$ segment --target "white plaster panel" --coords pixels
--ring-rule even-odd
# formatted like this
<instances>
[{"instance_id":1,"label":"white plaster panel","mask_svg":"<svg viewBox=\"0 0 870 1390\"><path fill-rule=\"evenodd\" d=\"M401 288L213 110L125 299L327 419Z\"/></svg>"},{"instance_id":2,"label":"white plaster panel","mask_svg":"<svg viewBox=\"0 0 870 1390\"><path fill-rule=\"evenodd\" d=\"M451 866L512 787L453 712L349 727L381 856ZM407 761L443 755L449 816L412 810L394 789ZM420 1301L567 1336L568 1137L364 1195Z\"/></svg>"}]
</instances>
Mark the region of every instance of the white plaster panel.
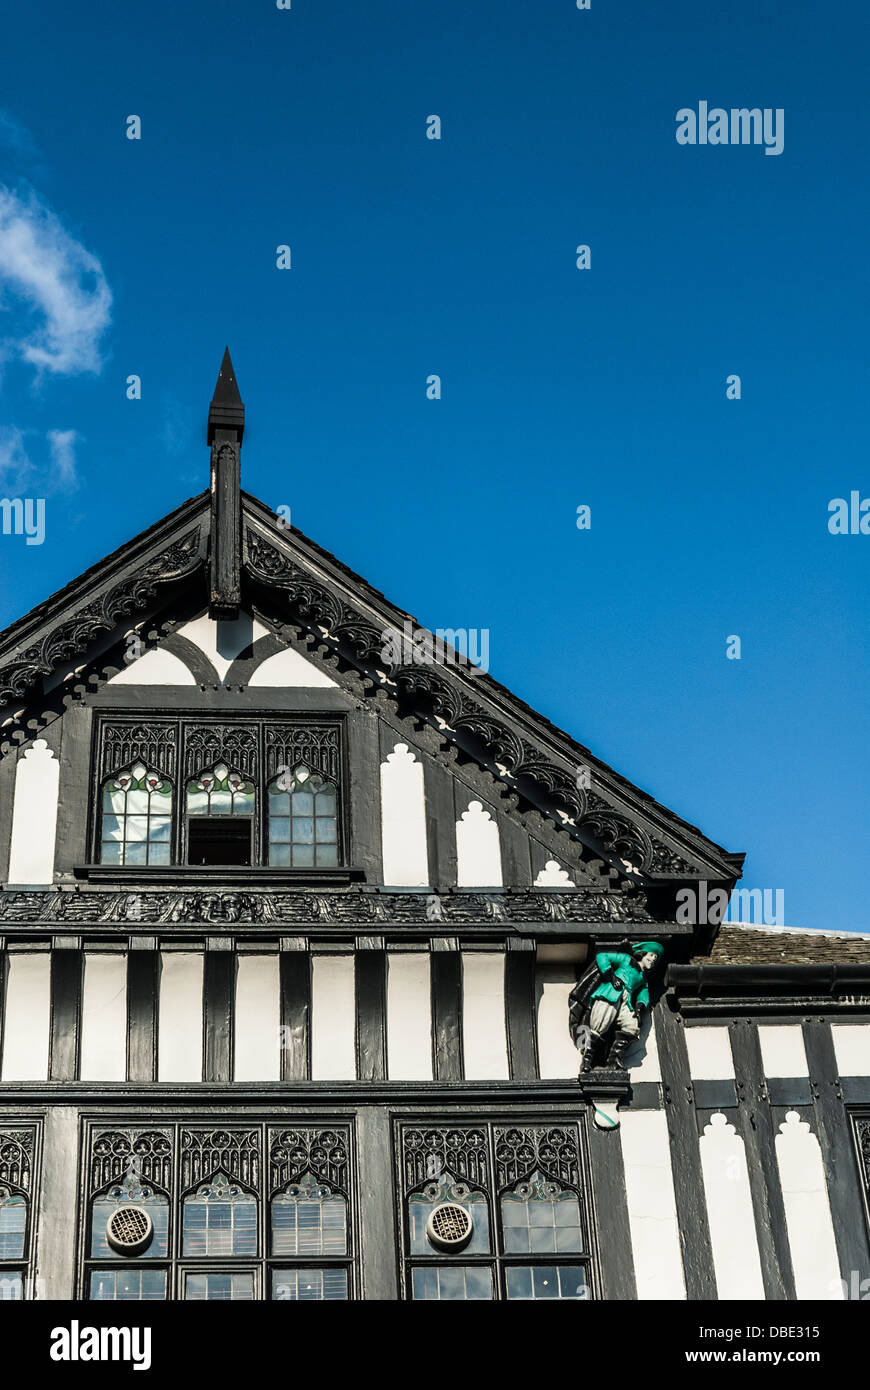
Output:
<instances>
[{"instance_id":1,"label":"white plaster panel","mask_svg":"<svg viewBox=\"0 0 870 1390\"><path fill-rule=\"evenodd\" d=\"M471 1080L509 1079L505 1000L505 953L500 952L462 952L462 1023L465 1078Z\"/></svg>"},{"instance_id":2,"label":"white plaster panel","mask_svg":"<svg viewBox=\"0 0 870 1390\"><path fill-rule=\"evenodd\" d=\"M457 884L461 887L501 887L503 883L499 833L497 823L479 801L472 801L456 825L457 863Z\"/></svg>"},{"instance_id":3,"label":"white plaster panel","mask_svg":"<svg viewBox=\"0 0 870 1390\"><path fill-rule=\"evenodd\" d=\"M658 1053L654 1011L646 1009L642 1017L638 1040L629 1047L624 1057L624 1061L631 1074L631 1082L648 1082L657 1083L661 1081L661 1073Z\"/></svg>"},{"instance_id":4,"label":"white plaster panel","mask_svg":"<svg viewBox=\"0 0 870 1390\"><path fill-rule=\"evenodd\" d=\"M280 1081L281 1069L280 998L279 958L277 954L240 953L237 962L235 1000L234 1079L238 1081Z\"/></svg>"},{"instance_id":5,"label":"white plaster panel","mask_svg":"<svg viewBox=\"0 0 870 1390\"><path fill-rule=\"evenodd\" d=\"M686 1298L666 1114L658 1110L621 1111L618 1135L622 1149L629 1220L638 1300L681 1300Z\"/></svg>"},{"instance_id":6,"label":"white plaster panel","mask_svg":"<svg viewBox=\"0 0 870 1390\"><path fill-rule=\"evenodd\" d=\"M831 1031L838 1070L841 1077L853 1076L864 1077L870 1075L870 1024L831 1024Z\"/></svg>"},{"instance_id":7,"label":"white plaster panel","mask_svg":"<svg viewBox=\"0 0 870 1390\"><path fill-rule=\"evenodd\" d=\"M405 743L398 743L380 768L382 829L383 883L388 886L428 886L429 878L424 780L423 767Z\"/></svg>"},{"instance_id":8,"label":"white plaster panel","mask_svg":"<svg viewBox=\"0 0 870 1390\"><path fill-rule=\"evenodd\" d=\"M842 1300L844 1296L821 1151L817 1138L796 1111L789 1111L780 1126L775 1142L797 1298L801 1300L816 1299L830 1301Z\"/></svg>"},{"instance_id":9,"label":"white plaster panel","mask_svg":"<svg viewBox=\"0 0 870 1390\"><path fill-rule=\"evenodd\" d=\"M689 1062L690 1074L693 1080L725 1080L734 1078L734 1066L728 1027L723 1025L705 1025L685 1029L684 1033Z\"/></svg>"},{"instance_id":10,"label":"white plaster panel","mask_svg":"<svg viewBox=\"0 0 870 1390\"><path fill-rule=\"evenodd\" d=\"M735 1128L722 1113L713 1113L700 1138L700 1155L718 1300L764 1300L765 1294L744 1145Z\"/></svg>"},{"instance_id":11,"label":"white plaster panel","mask_svg":"<svg viewBox=\"0 0 870 1390\"><path fill-rule=\"evenodd\" d=\"M81 1024L80 1079L98 1081L124 1081L126 1076L127 1012L127 955L102 953L87 951L84 957L84 971Z\"/></svg>"},{"instance_id":12,"label":"white plaster panel","mask_svg":"<svg viewBox=\"0 0 870 1390\"><path fill-rule=\"evenodd\" d=\"M221 681L225 679L232 663L246 647L263 636L268 635L268 629L250 615L242 613L235 621L215 620L205 615L183 625L178 631L178 635L184 637L198 647L213 664Z\"/></svg>"},{"instance_id":13,"label":"white plaster panel","mask_svg":"<svg viewBox=\"0 0 870 1390\"><path fill-rule=\"evenodd\" d=\"M388 952L387 960L387 1073L390 1080L431 1080L433 1073L432 1050L430 957L424 952Z\"/></svg>"},{"instance_id":14,"label":"white plaster panel","mask_svg":"<svg viewBox=\"0 0 870 1390\"><path fill-rule=\"evenodd\" d=\"M158 1081L201 1081L203 1061L203 973L204 959L202 953L162 952L161 957L158 1032Z\"/></svg>"},{"instance_id":15,"label":"white plaster panel","mask_svg":"<svg viewBox=\"0 0 870 1390\"><path fill-rule=\"evenodd\" d=\"M808 1077L808 1067L802 1031L800 1024L785 1024L781 1025L758 1025L758 1032L764 1075L769 1078L792 1077Z\"/></svg>"},{"instance_id":16,"label":"white plaster panel","mask_svg":"<svg viewBox=\"0 0 870 1390\"><path fill-rule=\"evenodd\" d=\"M577 980L575 969L568 963L538 963L536 969L537 1017L539 1064L540 1075L542 1079L575 1077L578 1073L580 1059L569 1030L569 996Z\"/></svg>"},{"instance_id":17,"label":"white plaster panel","mask_svg":"<svg viewBox=\"0 0 870 1390\"><path fill-rule=\"evenodd\" d=\"M2 1081L46 1080L48 1076L50 1025L50 953L15 953L8 954L3 1038Z\"/></svg>"},{"instance_id":18,"label":"white plaster panel","mask_svg":"<svg viewBox=\"0 0 870 1390\"><path fill-rule=\"evenodd\" d=\"M356 1075L355 1032L355 968L353 955L347 954L335 956L315 955L312 959L312 1003L311 1050L312 1078L316 1080L354 1080Z\"/></svg>"},{"instance_id":19,"label":"white plaster panel","mask_svg":"<svg viewBox=\"0 0 870 1390\"><path fill-rule=\"evenodd\" d=\"M314 688L337 687L337 683L296 650L289 647L265 658L254 670L249 682L250 687L266 687Z\"/></svg>"},{"instance_id":20,"label":"white plaster panel","mask_svg":"<svg viewBox=\"0 0 870 1390\"><path fill-rule=\"evenodd\" d=\"M59 762L44 739L37 739L17 761L16 769L8 878L10 884L48 885L53 882L59 783Z\"/></svg>"},{"instance_id":21,"label":"white plaster panel","mask_svg":"<svg viewBox=\"0 0 870 1390\"><path fill-rule=\"evenodd\" d=\"M539 872L534 882L535 887L573 888L576 886L571 875L554 860L550 859Z\"/></svg>"},{"instance_id":22,"label":"white plaster panel","mask_svg":"<svg viewBox=\"0 0 870 1390\"><path fill-rule=\"evenodd\" d=\"M121 671L109 679L109 684L185 686L198 684L193 674L180 658L171 652L162 648L158 648L147 652L130 663Z\"/></svg>"}]
</instances>

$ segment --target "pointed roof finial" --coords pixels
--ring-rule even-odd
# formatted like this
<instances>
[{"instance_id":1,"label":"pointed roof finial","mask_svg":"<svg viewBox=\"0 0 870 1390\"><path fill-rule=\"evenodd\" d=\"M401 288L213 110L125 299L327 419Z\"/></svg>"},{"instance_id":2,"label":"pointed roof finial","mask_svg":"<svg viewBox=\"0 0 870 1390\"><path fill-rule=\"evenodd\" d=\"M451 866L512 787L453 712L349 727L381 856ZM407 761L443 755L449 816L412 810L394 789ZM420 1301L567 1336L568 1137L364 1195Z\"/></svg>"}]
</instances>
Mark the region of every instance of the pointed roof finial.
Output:
<instances>
[{"instance_id":1,"label":"pointed roof finial","mask_svg":"<svg viewBox=\"0 0 870 1390\"><path fill-rule=\"evenodd\" d=\"M215 430L235 430L237 434L237 442L241 443L244 430L244 409L229 352L228 346L225 351L211 404L209 408L207 442L210 446L214 441Z\"/></svg>"}]
</instances>

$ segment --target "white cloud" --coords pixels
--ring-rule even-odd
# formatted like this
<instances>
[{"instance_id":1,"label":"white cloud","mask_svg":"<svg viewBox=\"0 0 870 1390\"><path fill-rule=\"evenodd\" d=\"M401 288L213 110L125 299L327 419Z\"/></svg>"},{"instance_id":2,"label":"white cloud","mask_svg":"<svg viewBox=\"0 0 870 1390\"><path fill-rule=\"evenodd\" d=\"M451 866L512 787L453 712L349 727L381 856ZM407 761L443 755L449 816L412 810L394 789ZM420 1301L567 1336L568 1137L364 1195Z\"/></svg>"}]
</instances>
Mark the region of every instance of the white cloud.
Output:
<instances>
[{"instance_id":1,"label":"white cloud","mask_svg":"<svg viewBox=\"0 0 870 1390\"><path fill-rule=\"evenodd\" d=\"M12 493L18 493L33 468L25 446L23 432L15 426L0 427L0 491Z\"/></svg>"},{"instance_id":2,"label":"white cloud","mask_svg":"<svg viewBox=\"0 0 870 1390\"><path fill-rule=\"evenodd\" d=\"M48 432L48 438L51 456L51 468L55 484L61 488L66 490L78 487L75 456L75 444L79 438L75 430L59 430L55 429Z\"/></svg>"},{"instance_id":3,"label":"white cloud","mask_svg":"<svg viewBox=\"0 0 870 1390\"><path fill-rule=\"evenodd\" d=\"M111 294L99 260L70 235L53 212L32 193L26 199L0 185L0 286L26 311L29 321L26 331L10 345L26 361L43 370L61 374L100 370L99 340L110 322ZM10 309L7 294L1 307Z\"/></svg>"}]
</instances>

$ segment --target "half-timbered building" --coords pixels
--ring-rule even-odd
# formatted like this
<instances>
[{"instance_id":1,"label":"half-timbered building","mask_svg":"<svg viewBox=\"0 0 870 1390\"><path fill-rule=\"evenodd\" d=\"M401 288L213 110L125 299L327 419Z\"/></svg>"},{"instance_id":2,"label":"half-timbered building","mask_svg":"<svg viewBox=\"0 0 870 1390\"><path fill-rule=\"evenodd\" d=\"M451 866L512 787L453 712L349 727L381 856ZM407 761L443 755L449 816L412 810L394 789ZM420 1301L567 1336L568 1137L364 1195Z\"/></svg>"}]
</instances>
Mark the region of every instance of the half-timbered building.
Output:
<instances>
[{"instance_id":1,"label":"half-timbered building","mask_svg":"<svg viewBox=\"0 0 870 1390\"><path fill-rule=\"evenodd\" d=\"M866 1192L870 1155L870 940L719 926L680 906L732 891L743 861L666 809L467 661L422 642L389 654L389 634L419 633L415 620L240 487L243 404L226 354L208 417L211 485L8 628L0 637L0 1273L4 1297L95 1300L694 1299L870 1296ZM666 952L643 1028L620 1069L605 1061L579 1076L568 995L596 955L659 942Z\"/></svg>"}]
</instances>

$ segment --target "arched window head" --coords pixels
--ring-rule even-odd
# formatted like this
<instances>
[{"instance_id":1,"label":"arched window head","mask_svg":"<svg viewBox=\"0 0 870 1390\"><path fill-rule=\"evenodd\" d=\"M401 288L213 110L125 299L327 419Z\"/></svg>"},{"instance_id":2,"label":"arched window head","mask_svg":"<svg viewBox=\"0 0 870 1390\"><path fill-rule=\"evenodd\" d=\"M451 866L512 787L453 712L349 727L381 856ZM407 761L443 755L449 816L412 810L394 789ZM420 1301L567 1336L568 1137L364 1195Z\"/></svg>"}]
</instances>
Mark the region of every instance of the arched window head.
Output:
<instances>
[{"instance_id":1,"label":"arched window head","mask_svg":"<svg viewBox=\"0 0 870 1390\"><path fill-rule=\"evenodd\" d=\"M226 1174L219 1172L208 1182L201 1185L194 1194L185 1198L183 1206L183 1256L216 1256L255 1255L257 1250L257 1203L254 1197L228 1178Z\"/></svg>"},{"instance_id":2,"label":"arched window head","mask_svg":"<svg viewBox=\"0 0 870 1390\"><path fill-rule=\"evenodd\" d=\"M27 1202L24 1196L14 1193L8 1188L0 1186L0 1260L19 1259L24 1256L27 1224Z\"/></svg>"},{"instance_id":3,"label":"arched window head","mask_svg":"<svg viewBox=\"0 0 870 1390\"><path fill-rule=\"evenodd\" d=\"M271 1207L272 1254L284 1256L344 1255L347 1250L347 1205L344 1197L318 1181L309 1171L274 1198Z\"/></svg>"},{"instance_id":4,"label":"arched window head","mask_svg":"<svg viewBox=\"0 0 870 1390\"><path fill-rule=\"evenodd\" d=\"M172 801L171 783L160 773L146 768L142 762L138 762L110 777L103 783L100 859L102 863L120 865L166 865L170 863Z\"/></svg>"},{"instance_id":5,"label":"arched window head","mask_svg":"<svg viewBox=\"0 0 870 1390\"><path fill-rule=\"evenodd\" d=\"M580 1208L577 1195L538 1171L503 1195L501 1201L505 1252L510 1253L578 1253L583 1249Z\"/></svg>"},{"instance_id":6,"label":"arched window head","mask_svg":"<svg viewBox=\"0 0 870 1390\"><path fill-rule=\"evenodd\" d=\"M225 763L220 763L187 783L187 815L208 817L219 816L253 816L255 794L254 785L239 774L230 771Z\"/></svg>"},{"instance_id":7,"label":"arched window head","mask_svg":"<svg viewBox=\"0 0 870 1390\"><path fill-rule=\"evenodd\" d=\"M268 861L271 866L283 866L295 868L334 867L338 865L338 799L336 786L302 762L291 768L281 768L268 788Z\"/></svg>"}]
</instances>

